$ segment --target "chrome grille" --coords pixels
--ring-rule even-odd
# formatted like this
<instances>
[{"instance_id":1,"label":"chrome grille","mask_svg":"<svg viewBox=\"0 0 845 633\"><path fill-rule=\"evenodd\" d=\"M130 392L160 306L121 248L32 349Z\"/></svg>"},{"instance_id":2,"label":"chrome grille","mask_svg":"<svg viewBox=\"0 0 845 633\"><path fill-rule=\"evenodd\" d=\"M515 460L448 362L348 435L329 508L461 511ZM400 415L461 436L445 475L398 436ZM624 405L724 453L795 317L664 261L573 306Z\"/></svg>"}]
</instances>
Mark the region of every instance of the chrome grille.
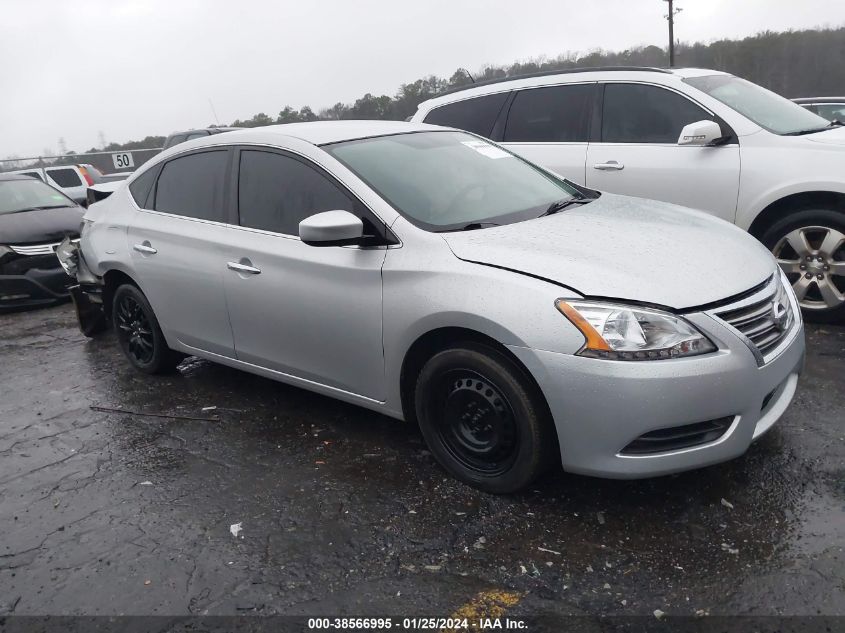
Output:
<instances>
[{"instance_id":1,"label":"chrome grille","mask_svg":"<svg viewBox=\"0 0 845 633\"><path fill-rule=\"evenodd\" d=\"M9 248L14 252L18 254L27 256L51 254L55 253L55 249L61 243L57 242L55 243L24 245L9 245Z\"/></svg>"},{"instance_id":2,"label":"chrome grille","mask_svg":"<svg viewBox=\"0 0 845 633\"><path fill-rule=\"evenodd\" d=\"M717 316L741 333L761 355L764 362L768 360L767 356L776 350L780 343L786 338L797 322L795 305L788 294L792 291L787 289L780 274L776 274L764 288L750 297L735 304L721 307L714 311Z\"/></svg>"}]
</instances>

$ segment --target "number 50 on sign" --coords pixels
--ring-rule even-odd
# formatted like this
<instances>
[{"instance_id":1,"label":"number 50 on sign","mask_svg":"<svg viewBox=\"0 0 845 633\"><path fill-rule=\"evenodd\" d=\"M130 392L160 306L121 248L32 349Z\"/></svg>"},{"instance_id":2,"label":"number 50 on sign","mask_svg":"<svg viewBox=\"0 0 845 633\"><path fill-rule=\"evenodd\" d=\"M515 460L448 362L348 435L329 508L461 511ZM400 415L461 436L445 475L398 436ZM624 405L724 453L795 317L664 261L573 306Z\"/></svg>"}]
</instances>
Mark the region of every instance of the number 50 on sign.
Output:
<instances>
[{"instance_id":1,"label":"number 50 on sign","mask_svg":"<svg viewBox=\"0 0 845 633\"><path fill-rule=\"evenodd\" d=\"M113 153L112 158L115 169L122 170L134 167L134 161L131 153L127 152L122 152L120 153Z\"/></svg>"}]
</instances>

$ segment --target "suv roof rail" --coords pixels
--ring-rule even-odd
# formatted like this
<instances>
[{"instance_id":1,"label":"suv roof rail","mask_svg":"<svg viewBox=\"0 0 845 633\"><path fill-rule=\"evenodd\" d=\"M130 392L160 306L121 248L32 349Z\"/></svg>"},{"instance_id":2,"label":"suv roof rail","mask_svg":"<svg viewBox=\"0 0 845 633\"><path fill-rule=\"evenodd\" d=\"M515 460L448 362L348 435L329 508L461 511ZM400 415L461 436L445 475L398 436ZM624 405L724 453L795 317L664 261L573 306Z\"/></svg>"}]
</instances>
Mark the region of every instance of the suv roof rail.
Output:
<instances>
[{"instance_id":1,"label":"suv roof rail","mask_svg":"<svg viewBox=\"0 0 845 633\"><path fill-rule=\"evenodd\" d=\"M553 70L541 71L484 80L446 90L437 94L434 98L447 95L477 87L529 78L566 74L592 72L634 71L643 72L651 72L671 74L673 70L663 68L651 67L629 66L596 66L594 67L579 67Z\"/></svg>"}]
</instances>

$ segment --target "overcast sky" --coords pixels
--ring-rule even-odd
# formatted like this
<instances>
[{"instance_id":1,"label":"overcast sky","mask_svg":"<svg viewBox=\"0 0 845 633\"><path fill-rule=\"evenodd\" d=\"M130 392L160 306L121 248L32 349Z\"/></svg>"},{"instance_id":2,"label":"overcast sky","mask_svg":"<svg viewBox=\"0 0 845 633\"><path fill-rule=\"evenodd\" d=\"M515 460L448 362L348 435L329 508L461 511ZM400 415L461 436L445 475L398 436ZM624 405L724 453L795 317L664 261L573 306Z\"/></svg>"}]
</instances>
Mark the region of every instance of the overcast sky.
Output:
<instances>
[{"instance_id":1,"label":"overcast sky","mask_svg":"<svg viewBox=\"0 0 845 633\"><path fill-rule=\"evenodd\" d=\"M472 71L483 66L599 48L618 50L641 44L666 45L666 3L660 0L349 0L114 0L2 0L0 27L0 157L37 155L46 149L57 150L62 136L70 150L82 151L99 144L99 131L112 143L214 123L211 101L221 124L263 111L274 117L284 105L326 107L339 101L350 102L367 92L392 95L400 84L431 74L447 77L461 65ZM742 37L763 30L845 25L845 2L825 0L675 0L683 10L676 20L676 37L687 42Z\"/></svg>"}]
</instances>

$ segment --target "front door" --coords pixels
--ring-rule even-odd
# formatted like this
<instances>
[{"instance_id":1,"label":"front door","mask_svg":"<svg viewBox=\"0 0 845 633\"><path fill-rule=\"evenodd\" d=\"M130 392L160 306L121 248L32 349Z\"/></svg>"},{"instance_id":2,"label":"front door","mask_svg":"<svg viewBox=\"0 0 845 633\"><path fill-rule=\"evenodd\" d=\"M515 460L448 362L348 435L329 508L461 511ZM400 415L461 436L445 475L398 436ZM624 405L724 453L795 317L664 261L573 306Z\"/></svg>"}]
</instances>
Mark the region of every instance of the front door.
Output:
<instances>
[{"instance_id":1,"label":"front door","mask_svg":"<svg viewBox=\"0 0 845 633\"><path fill-rule=\"evenodd\" d=\"M382 335L382 266L387 250L383 247L345 246L309 246L298 239L299 221L317 212L341 209L362 215L361 203L331 177L303 159L273 150L241 149L236 159L239 168L237 198L240 227L231 230L227 246L225 287L236 352L239 360L376 400L385 399L384 362Z\"/></svg>"},{"instance_id":2,"label":"front door","mask_svg":"<svg viewBox=\"0 0 845 633\"><path fill-rule=\"evenodd\" d=\"M602 111L601 136L598 142L591 142L587 152L586 183L589 187L614 193L660 200L706 211L731 222L735 220L740 174L739 146L734 136L725 144L711 147L679 146L677 141L684 125L701 120L715 120L713 115L683 95L659 86L634 83L608 83L605 87ZM727 134L733 134L728 129L722 129Z\"/></svg>"}]
</instances>

